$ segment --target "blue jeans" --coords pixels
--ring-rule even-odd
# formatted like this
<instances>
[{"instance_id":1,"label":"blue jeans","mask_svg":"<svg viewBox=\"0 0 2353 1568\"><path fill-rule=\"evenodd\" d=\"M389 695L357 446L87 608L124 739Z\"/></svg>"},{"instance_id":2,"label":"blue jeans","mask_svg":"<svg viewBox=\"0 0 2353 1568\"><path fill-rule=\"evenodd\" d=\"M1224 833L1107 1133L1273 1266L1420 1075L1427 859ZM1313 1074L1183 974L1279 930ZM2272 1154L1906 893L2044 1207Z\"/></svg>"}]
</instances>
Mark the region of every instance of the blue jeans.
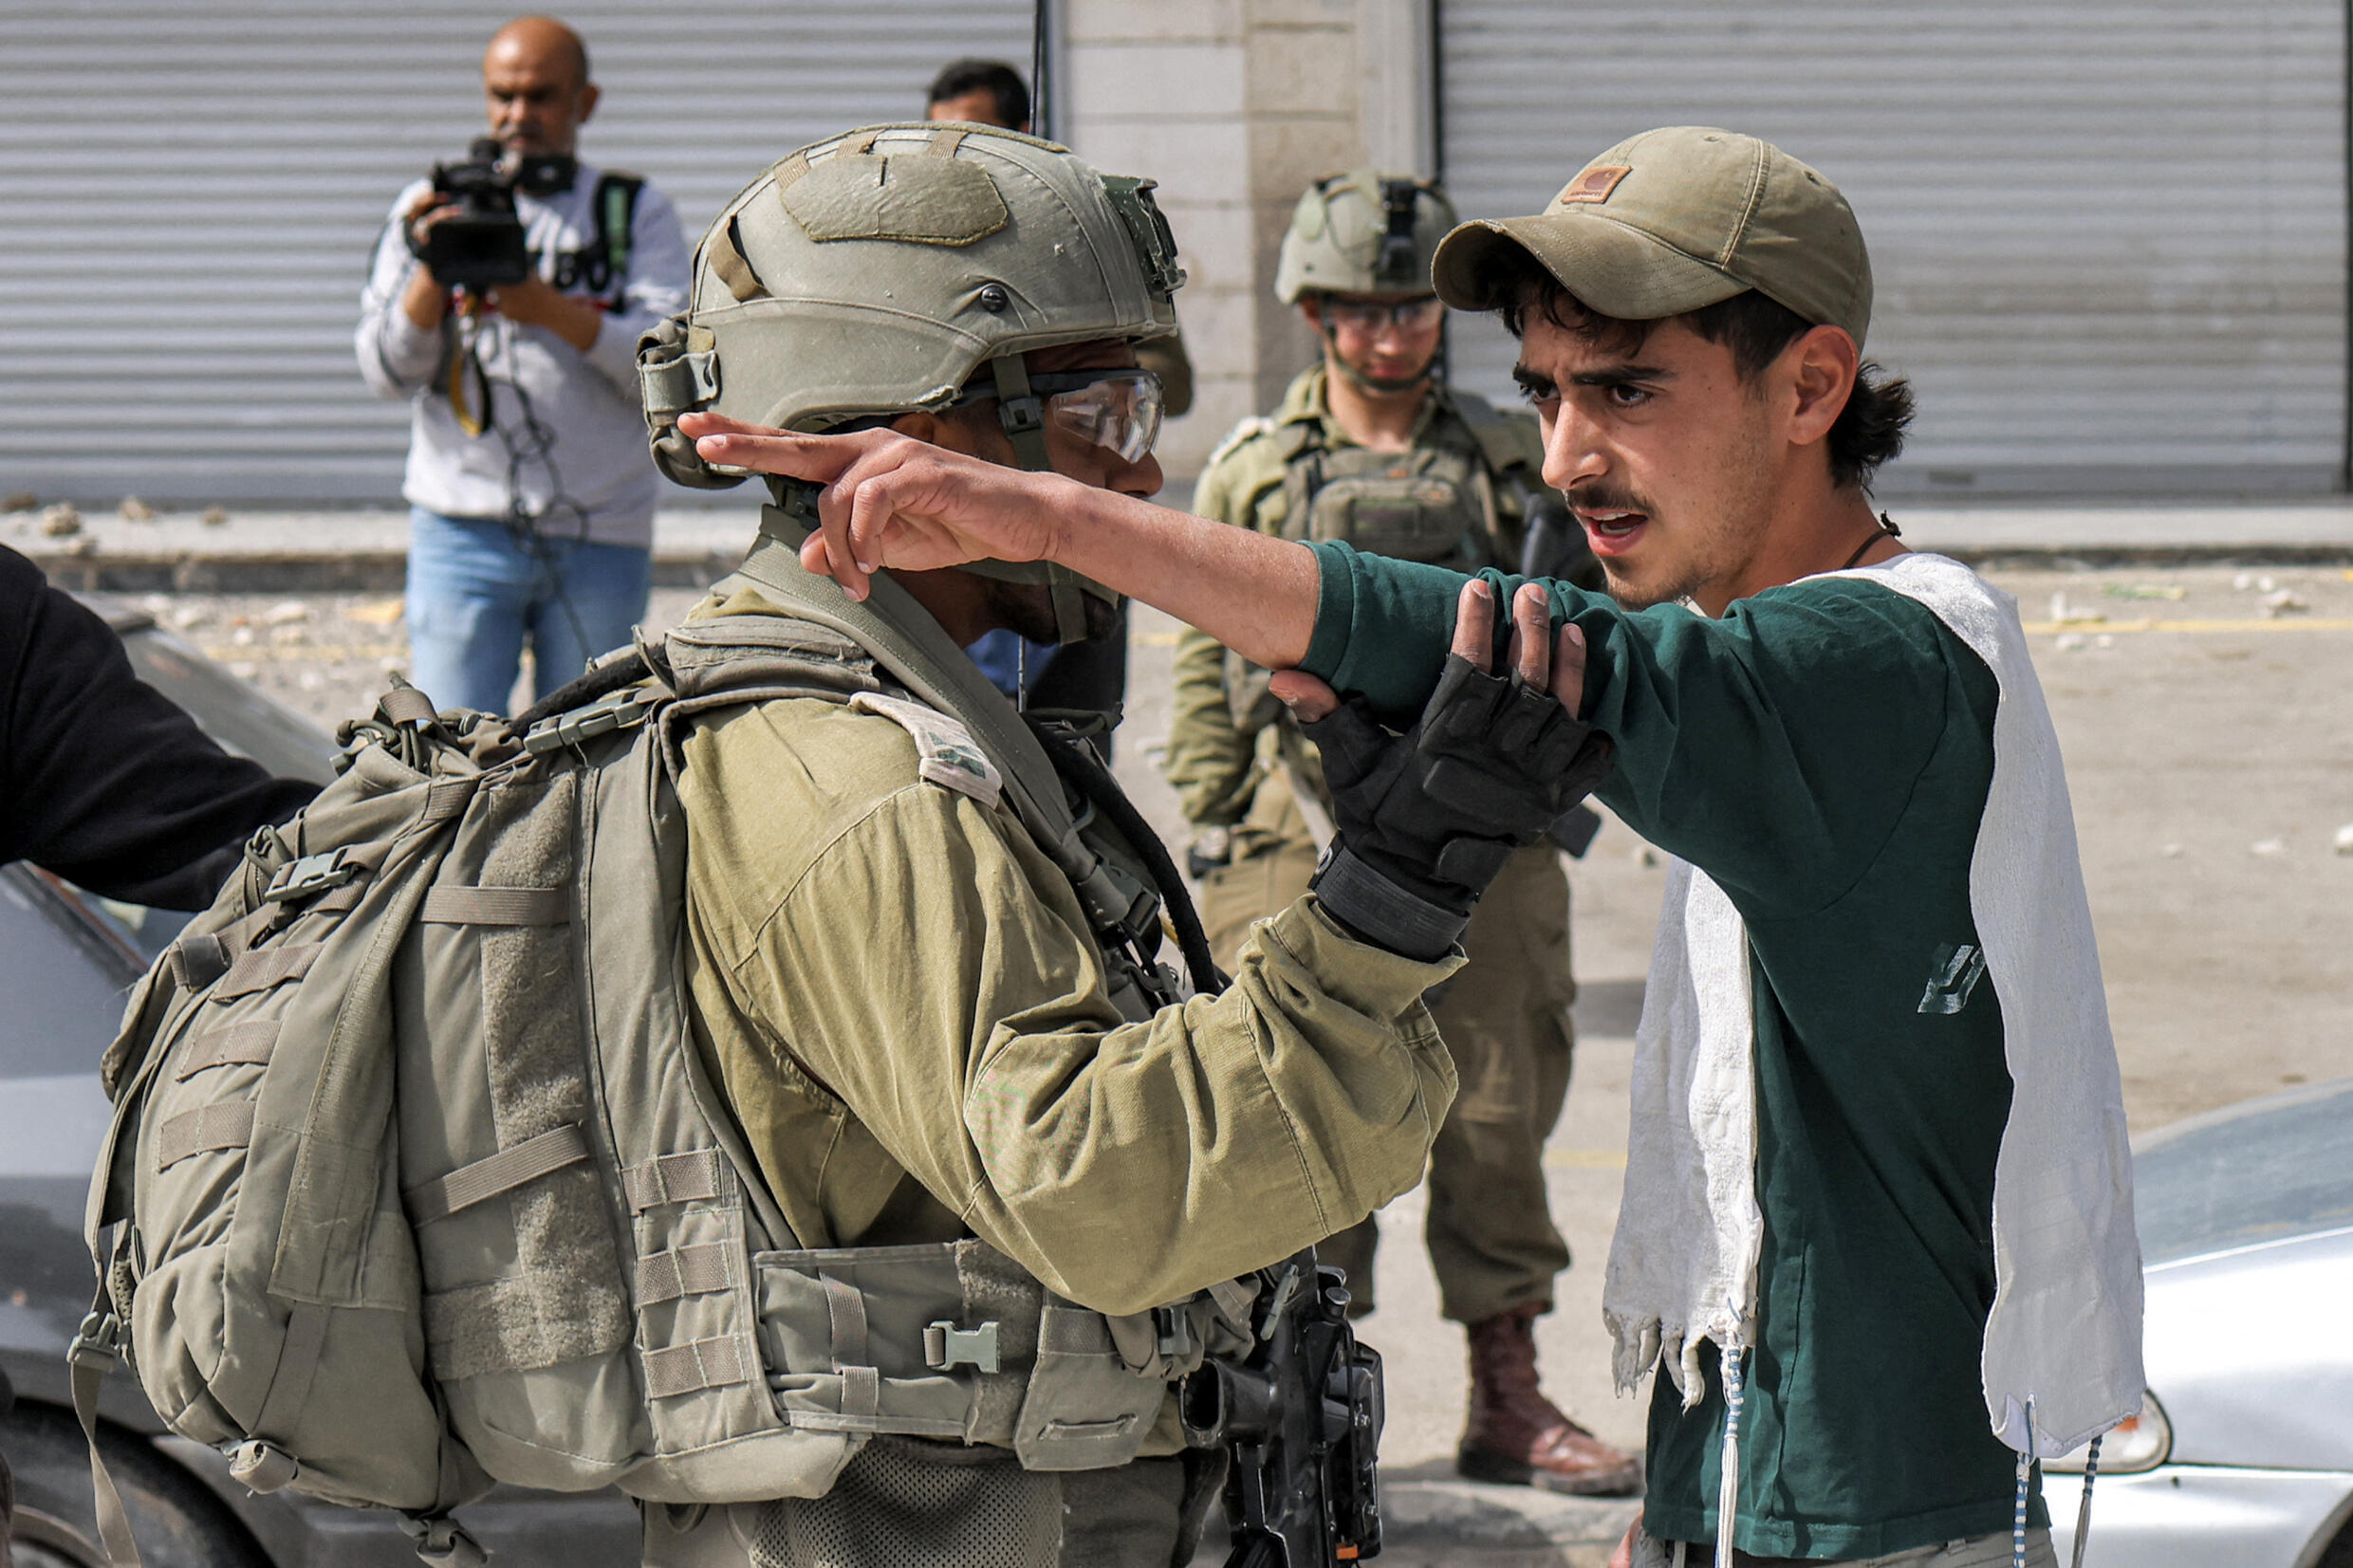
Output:
<instances>
[{"instance_id":1,"label":"blue jeans","mask_svg":"<svg viewBox=\"0 0 2353 1568\"><path fill-rule=\"evenodd\" d=\"M533 651L535 697L543 697L580 674L590 658L625 644L647 607L650 585L650 550L543 536L528 544L500 521L453 518L414 507L407 566L406 619L411 643L412 679L439 707L507 712L527 633Z\"/></svg>"}]
</instances>

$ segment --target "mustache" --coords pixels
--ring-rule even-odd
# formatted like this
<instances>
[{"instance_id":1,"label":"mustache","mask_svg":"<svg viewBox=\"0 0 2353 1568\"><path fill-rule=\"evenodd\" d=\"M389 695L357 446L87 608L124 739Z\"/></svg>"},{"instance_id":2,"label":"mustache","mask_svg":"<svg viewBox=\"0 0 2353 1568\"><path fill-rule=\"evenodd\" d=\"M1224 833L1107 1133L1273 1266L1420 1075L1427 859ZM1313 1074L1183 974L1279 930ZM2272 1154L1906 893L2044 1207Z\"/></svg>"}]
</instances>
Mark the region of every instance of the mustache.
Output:
<instances>
[{"instance_id":1,"label":"mustache","mask_svg":"<svg viewBox=\"0 0 2353 1568\"><path fill-rule=\"evenodd\" d=\"M1603 482L1596 482L1573 488L1564 492L1569 507L1593 511L1623 511L1640 512L1647 516L1657 515L1652 504L1636 492Z\"/></svg>"}]
</instances>

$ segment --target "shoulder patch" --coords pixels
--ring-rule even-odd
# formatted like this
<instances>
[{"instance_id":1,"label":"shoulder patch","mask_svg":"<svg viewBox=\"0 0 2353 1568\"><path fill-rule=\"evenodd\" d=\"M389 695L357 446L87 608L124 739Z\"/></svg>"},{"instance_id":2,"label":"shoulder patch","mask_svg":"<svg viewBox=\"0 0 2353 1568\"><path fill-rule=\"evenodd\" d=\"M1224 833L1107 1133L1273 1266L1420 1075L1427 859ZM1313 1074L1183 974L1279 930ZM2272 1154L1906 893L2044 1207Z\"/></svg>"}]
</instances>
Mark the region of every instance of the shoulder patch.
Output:
<instances>
[{"instance_id":1,"label":"shoulder patch","mask_svg":"<svg viewBox=\"0 0 2353 1568\"><path fill-rule=\"evenodd\" d=\"M911 699L862 691L851 697L847 706L853 710L888 717L907 730L919 754L918 777L993 807L999 803L1003 789L1003 776L978 747L964 725L953 717Z\"/></svg>"},{"instance_id":2,"label":"shoulder patch","mask_svg":"<svg viewBox=\"0 0 2353 1568\"><path fill-rule=\"evenodd\" d=\"M1212 452L1206 461L1205 468L1215 466L1250 441L1272 432L1275 428L1274 421L1264 415L1250 415L1239 421L1236 425Z\"/></svg>"}]
</instances>

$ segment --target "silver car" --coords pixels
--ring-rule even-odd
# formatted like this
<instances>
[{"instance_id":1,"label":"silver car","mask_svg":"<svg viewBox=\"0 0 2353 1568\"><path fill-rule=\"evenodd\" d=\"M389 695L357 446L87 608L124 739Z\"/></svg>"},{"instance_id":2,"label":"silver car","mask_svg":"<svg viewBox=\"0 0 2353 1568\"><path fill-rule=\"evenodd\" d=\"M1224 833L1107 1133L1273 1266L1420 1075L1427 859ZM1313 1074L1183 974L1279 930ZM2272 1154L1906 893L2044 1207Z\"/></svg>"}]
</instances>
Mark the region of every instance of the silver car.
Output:
<instances>
[{"instance_id":1,"label":"silver car","mask_svg":"<svg viewBox=\"0 0 2353 1568\"><path fill-rule=\"evenodd\" d=\"M2137 1211L2147 1276L2145 1362L2150 1390L2142 1415L2103 1442L2094 1486L2085 1568L2353 1568L2353 1079L2241 1103L2159 1131L2136 1149ZM2067 1560L2082 1490L2082 1454L2047 1467L2046 1489L2062 1562Z\"/></svg>"}]
</instances>

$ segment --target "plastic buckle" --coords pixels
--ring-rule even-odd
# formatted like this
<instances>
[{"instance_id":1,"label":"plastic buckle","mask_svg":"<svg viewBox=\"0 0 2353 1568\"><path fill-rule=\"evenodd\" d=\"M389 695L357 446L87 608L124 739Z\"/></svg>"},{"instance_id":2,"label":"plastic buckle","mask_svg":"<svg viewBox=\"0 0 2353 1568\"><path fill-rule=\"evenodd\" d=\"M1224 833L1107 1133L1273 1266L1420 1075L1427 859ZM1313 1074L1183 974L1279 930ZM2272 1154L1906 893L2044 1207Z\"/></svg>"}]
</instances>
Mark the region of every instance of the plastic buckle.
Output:
<instances>
[{"instance_id":1,"label":"plastic buckle","mask_svg":"<svg viewBox=\"0 0 2353 1568\"><path fill-rule=\"evenodd\" d=\"M65 1355L70 1365L110 1368L121 1361L121 1323L114 1314L92 1311L84 1317Z\"/></svg>"},{"instance_id":2,"label":"plastic buckle","mask_svg":"<svg viewBox=\"0 0 2353 1568\"><path fill-rule=\"evenodd\" d=\"M1171 1304L1152 1308L1152 1315L1158 1334L1157 1348L1161 1356L1171 1361L1183 1361L1197 1348L1190 1317L1182 1308Z\"/></svg>"},{"instance_id":3,"label":"plastic buckle","mask_svg":"<svg viewBox=\"0 0 2353 1568\"><path fill-rule=\"evenodd\" d=\"M527 752L537 756L599 736L642 725L665 697L658 688L639 686L612 692L581 709L543 720L527 732L522 743Z\"/></svg>"},{"instance_id":4,"label":"plastic buckle","mask_svg":"<svg viewBox=\"0 0 2353 1568\"><path fill-rule=\"evenodd\" d=\"M1044 400L1035 395L1003 399L1000 404L1000 425L1009 436L1043 431L1046 425Z\"/></svg>"},{"instance_id":5,"label":"plastic buckle","mask_svg":"<svg viewBox=\"0 0 2353 1568\"><path fill-rule=\"evenodd\" d=\"M923 1330L926 1364L936 1370L948 1370L959 1365L971 1364L986 1374L999 1372L998 1322L987 1320L973 1330L964 1330L944 1319L932 1322Z\"/></svg>"},{"instance_id":6,"label":"plastic buckle","mask_svg":"<svg viewBox=\"0 0 2353 1568\"><path fill-rule=\"evenodd\" d=\"M365 868L348 858L345 846L334 850L303 857L280 868L263 893L264 901L287 901L306 897L353 880Z\"/></svg>"}]
</instances>

